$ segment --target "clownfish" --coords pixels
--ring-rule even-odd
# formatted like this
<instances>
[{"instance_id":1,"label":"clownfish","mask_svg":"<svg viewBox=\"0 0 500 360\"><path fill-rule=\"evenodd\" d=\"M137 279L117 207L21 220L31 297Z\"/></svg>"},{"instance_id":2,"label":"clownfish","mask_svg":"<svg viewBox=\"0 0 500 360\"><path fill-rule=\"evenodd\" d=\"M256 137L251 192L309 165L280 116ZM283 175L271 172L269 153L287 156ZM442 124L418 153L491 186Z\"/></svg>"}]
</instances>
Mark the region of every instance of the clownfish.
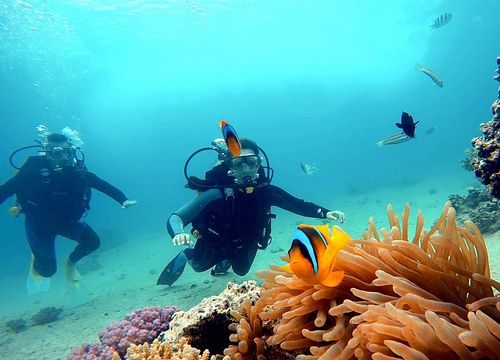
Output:
<instances>
[{"instance_id":1,"label":"clownfish","mask_svg":"<svg viewBox=\"0 0 500 360\"><path fill-rule=\"evenodd\" d=\"M339 285L344 276L344 271L333 271L340 250L348 244L351 239L349 235L337 226L333 226L330 233L328 224L317 226L313 226L300 224L294 234L289 253L290 263L280 268L287 272L292 273L309 284L313 285L321 283L325 286L332 287Z\"/></svg>"},{"instance_id":2,"label":"clownfish","mask_svg":"<svg viewBox=\"0 0 500 360\"><path fill-rule=\"evenodd\" d=\"M238 157L241 152L241 144L238 136L235 130L229 123L223 119L218 123L221 128L224 139L228 148L233 157Z\"/></svg>"}]
</instances>

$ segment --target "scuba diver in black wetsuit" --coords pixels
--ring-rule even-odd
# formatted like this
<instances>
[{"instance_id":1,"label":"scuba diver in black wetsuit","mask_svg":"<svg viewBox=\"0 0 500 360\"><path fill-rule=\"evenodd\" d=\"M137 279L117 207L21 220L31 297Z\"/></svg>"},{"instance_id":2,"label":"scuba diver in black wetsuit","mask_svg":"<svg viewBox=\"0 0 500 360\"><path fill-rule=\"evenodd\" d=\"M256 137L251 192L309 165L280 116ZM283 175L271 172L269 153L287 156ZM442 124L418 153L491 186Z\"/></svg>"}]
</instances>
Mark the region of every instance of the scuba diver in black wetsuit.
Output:
<instances>
[{"instance_id":1,"label":"scuba diver in black wetsuit","mask_svg":"<svg viewBox=\"0 0 500 360\"><path fill-rule=\"evenodd\" d=\"M72 286L78 287L80 277L75 265L79 260L97 249L100 244L100 239L93 229L81 219L89 208L92 187L119 202L124 210L137 202L129 199L121 191L87 170L83 160L83 155L78 148L72 145L72 140L64 135L47 133L43 142L41 155L29 157L22 167L18 168L12 162L12 156L19 151L28 147L20 148L12 154L10 160L11 164L19 170L17 174L0 187L0 204L10 197L16 194L16 204L10 210L11 214L17 216L19 212L25 214L25 227L27 239L32 252L32 259L27 284L29 294L48 290L48 280L56 271L55 236L60 235L79 243L64 262L66 278ZM79 160L77 154L82 155Z\"/></svg>"},{"instance_id":2,"label":"scuba diver in black wetsuit","mask_svg":"<svg viewBox=\"0 0 500 360\"><path fill-rule=\"evenodd\" d=\"M309 217L345 221L345 215L340 211L331 211L321 206L294 197L279 187L270 184L270 177L265 175L259 149L263 152L267 162L267 168L270 169L266 154L255 142L241 138L241 153L236 157L219 156L220 163L207 173L207 179L203 180L185 175L188 179L188 187L202 191L198 196L172 214L167 221L167 231L173 239L173 246L184 245L189 246L172 260L159 277L157 285L172 285L182 273L186 262L197 272L205 271L215 266L211 275L223 274L231 267L236 274L242 276L247 273L254 260L257 250L267 248L271 239L271 220L274 216L271 212L271 207L276 206L294 213ZM191 236L184 228L188 224L192 224L191 234L197 240L193 247Z\"/></svg>"}]
</instances>

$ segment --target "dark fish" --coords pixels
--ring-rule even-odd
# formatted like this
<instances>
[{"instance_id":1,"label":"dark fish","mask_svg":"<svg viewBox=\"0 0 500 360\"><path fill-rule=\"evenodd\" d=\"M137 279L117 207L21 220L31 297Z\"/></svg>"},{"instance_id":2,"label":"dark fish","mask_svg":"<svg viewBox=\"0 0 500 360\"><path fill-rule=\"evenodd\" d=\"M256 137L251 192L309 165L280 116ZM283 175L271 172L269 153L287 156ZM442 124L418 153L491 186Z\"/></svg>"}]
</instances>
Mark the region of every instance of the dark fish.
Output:
<instances>
[{"instance_id":1,"label":"dark fish","mask_svg":"<svg viewBox=\"0 0 500 360\"><path fill-rule=\"evenodd\" d=\"M427 129L426 134L427 135L434 133L436 131L436 127L431 127Z\"/></svg>"},{"instance_id":2,"label":"dark fish","mask_svg":"<svg viewBox=\"0 0 500 360\"><path fill-rule=\"evenodd\" d=\"M399 133L389 136L382 140L377 142L376 145L379 147L386 145L388 145L399 144L410 140L412 139L405 134L403 133Z\"/></svg>"},{"instance_id":3,"label":"dark fish","mask_svg":"<svg viewBox=\"0 0 500 360\"><path fill-rule=\"evenodd\" d=\"M403 131L408 137L413 138L415 137L415 132L416 124L420 121L414 122L412 116L409 114L403 111L402 114L401 119L401 123L396 123L397 127L402 129Z\"/></svg>"},{"instance_id":4,"label":"dark fish","mask_svg":"<svg viewBox=\"0 0 500 360\"><path fill-rule=\"evenodd\" d=\"M453 15L450 13L443 13L443 14L436 18L431 26L434 29L441 27L449 23L452 18Z\"/></svg>"}]
</instances>

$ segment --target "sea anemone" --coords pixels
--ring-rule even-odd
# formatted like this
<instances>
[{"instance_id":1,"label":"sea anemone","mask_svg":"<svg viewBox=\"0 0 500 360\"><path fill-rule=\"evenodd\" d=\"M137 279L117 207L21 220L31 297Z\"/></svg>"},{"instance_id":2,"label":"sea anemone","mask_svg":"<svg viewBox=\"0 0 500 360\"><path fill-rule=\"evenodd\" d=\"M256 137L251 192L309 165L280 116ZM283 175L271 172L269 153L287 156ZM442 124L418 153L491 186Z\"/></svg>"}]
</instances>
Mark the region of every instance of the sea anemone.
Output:
<instances>
[{"instance_id":1,"label":"sea anemone","mask_svg":"<svg viewBox=\"0 0 500 360\"><path fill-rule=\"evenodd\" d=\"M438 358L500 358L500 298L494 295L493 289L500 290L500 284L490 278L487 250L479 229L471 222L466 221L464 227L457 225L454 208L447 202L441 215L430 231L424 230L424 219L422 213L418 211L415 234L409 237L409 224L410 205L406 205L401 224L391 205L387 206L390 228L377 230L372 217L362 239L353 241L340 252L335 270L345 271L345 277L337 287L327 287L321 284L310 285L294 275L283 271L277 265L256 274L264 280L260 300L255 306L262 309L259 317L263 322L262 327L272 323L273 335L265 339L267 345L279 345L283 350L298 351L297 360L313 360L364 358L380 359L407 358L415 359ZM240 355L234 354L232 358L243 358L244 351L240 351ZM240 349L241 337L233 337Z\"/></svg>"}]
</instances>

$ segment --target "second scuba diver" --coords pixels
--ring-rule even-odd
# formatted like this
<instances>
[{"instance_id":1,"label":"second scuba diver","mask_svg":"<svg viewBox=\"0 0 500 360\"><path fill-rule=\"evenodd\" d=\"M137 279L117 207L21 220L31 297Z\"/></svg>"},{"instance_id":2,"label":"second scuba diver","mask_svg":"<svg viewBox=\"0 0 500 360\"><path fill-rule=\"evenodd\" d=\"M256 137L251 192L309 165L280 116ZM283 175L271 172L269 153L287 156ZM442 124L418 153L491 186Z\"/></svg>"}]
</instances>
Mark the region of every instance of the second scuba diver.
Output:
<instances>
[{"instance_id":1,"label":"second scuba diver","mask_svg":"<svg viewBox=\"0 0 500 360\"><path fill-rule=\"evenodd\" d=\"M189 246L179 253L167 266L159 277L157 285L172 285L183 272L186 262L197 272L202 272L214 267L212 275L224 274L231 267L236 274L242 276L248 273L258 249L265 249L271 241L271 220L274 216L271 212L271 207L276 206L299 215L313 218L337 220L343 223L345 219L344 213L338 210L332 211L319 205L296 198L279 187L270 184L270 177L265 175L258 145L254 141L239 138L237 146L226 138L227 148L240 147L237 156L219 157L220 163L207 173L207 180L202 180L192 177L188 177L188 187L202 191L198 196L170 215L167 222L167 230L173 241L173 246L182 245ZM185 229L187 224L192 224L191 235ZM196 238L194 246L192 238Z\"/></svg>"},{"instance_id":2,"label":"second scuba diver","mask_svg":"<svg viewBox=\"0 0 500 360\"><path fill-rule=\"evenodd\" d=\"M126 198L123 192L87 170L83 158L77 159L79 148L74 145L71 138L59 133L50 133L46 130L41 145L24 147L13 153L10 160L12 165L19 170L13 177L0 187L0 204L13 195L17 196L17 203L11 210L11 214L16 215L20 212L25 215L25 226L27 239L32 252L32 260L27 281L27 289L29 294L48 290L48 280L56 271L55 237L59 235L76 241L77 245L64 262L66 278L72 286L79 287L80 276L75 266L78 261L97 249L101 243L99 237L91 227L81 219L89 208L92 187L117 201L125 209L137 202ZM21 168L17 168L12 162L12 156L20 150L33 147L42 147L42 155L30 156Z\"/></svg>"}]
</instances>

